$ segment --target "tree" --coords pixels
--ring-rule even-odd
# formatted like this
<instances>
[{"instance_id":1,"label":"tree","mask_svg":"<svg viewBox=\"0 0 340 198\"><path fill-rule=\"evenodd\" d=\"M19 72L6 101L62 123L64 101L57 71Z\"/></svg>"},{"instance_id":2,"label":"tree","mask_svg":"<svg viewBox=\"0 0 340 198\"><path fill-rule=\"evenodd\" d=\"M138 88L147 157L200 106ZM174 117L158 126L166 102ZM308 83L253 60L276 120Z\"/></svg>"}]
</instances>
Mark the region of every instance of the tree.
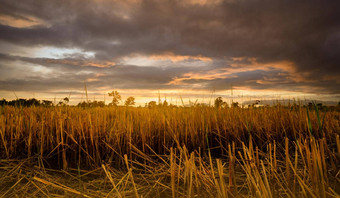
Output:
<instances>
[{"instance_id":1,"label":"tree","mask_svg":"<svg viewBox=\"0 0 340 198\"><path fill-rule=\"evenodd\" d=\"M149 108L153 108L157 106L157 105L156 101L150 101L148 104L148 105Z\"/></svg>"},{"instance_id":2,"label":"tree","mask_svg":"<svg viewBox=\"0 0 340 198\"><path fill-rule=\"evenodd\" d=\"M52 106L53 106L53 105L52 101L47 100L43 100L42 103L42 105L47 107Z\"/></svg>"},{"instance_id":3,"label":"tree","mask_svg":"<svg viewBox=\"0 0 340 198\"><path fill-rule=\"evenodd\" d=\"M218 97L217 99L216 97L214 104L215 108L221 108L222 106L222 108L226 106L227 104L227 103L223 101L222 97Z\"/></svg>"},{"instance_id":4,"label":"tree","mask_svg":"<svg viewBox=\"0 0 340 198\"><path fill-rule=\"evenodd\" d=\"M84 107L82 108L89 107L104 107L105 105L104 101L98 101L94 100L93 102L91 101L85 102L85 101L78 103L79 104L76 106L80 107Z\"/></svg>"},{"instance_id":5,"label":"tree","mask_svg":"<svg viewBox=\"0 0 340 198\"><path fill-rule=\"evenodd\" d=\"M69 102L69 98L67 97L66 96L63 100L65 104L68 104Z\"/></svg>"},{"instance_id":6,"label":"tree","mask_svg":"<svg viewBox=\"0 0 340 198\"><path fill-rule=\"evenodd\" d=\"M130 106L135 105L135 98L131 96L127 98L125 102L125 106Z\"/></svg>"},{"instance_id":7,"label":"tree","mask_svg":"<svg viewBox=\"0 0 340 198\"><path fill-rule=\"evenodd\" d=\"M7 102L6 99L2 99L1 101L0 99L0 106L3 106L8 104L8 100Z\"/></svg>"},{"instance_id":8,"label":"tree","mask_svg":"<svg viewBox=\"0 0 340 198\"><path fill-rule=\"evenodd\" d=\"M104 101L94 101L93 103L93 107L104 107L105 105Z\"/></svg>"},{"instance_id":9,"label":"tree","mask_svg":"<svg viewBox=\"0 0 340 198\"><path fill-rule=\"evenodd\" d=\"M118 91L113 91L109 93L108 94L108 95L113 97L112 101L113 102L108 105L117 106L121 100L121 96Z\"/></svg>"},{"instance_id":10,"label":"tree","mask_svg":"<svg viewBox=\"0 0 340 198\"><path fill-rule=\"evenodd\" d=\"M239 107L239 103L237 102L233 102L232 105L232 107L237 108Z\"/></svg>"}]
</instances>

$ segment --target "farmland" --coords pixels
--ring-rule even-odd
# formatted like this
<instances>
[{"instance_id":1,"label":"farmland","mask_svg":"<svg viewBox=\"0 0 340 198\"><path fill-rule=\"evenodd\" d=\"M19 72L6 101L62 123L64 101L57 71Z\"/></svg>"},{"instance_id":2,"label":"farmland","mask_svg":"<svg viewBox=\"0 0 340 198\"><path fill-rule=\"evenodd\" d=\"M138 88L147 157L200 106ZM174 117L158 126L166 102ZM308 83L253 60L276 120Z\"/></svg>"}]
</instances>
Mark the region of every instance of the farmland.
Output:
<instances>
[{"instance_id":1,"label":"farmland","mask_svg":"<svg viewBox=\"0 0 340 198\"><path fill-rule=\"evenodd\" d=\"M4 197L56 197L61 196L76 197L231 197L335 197L339 195L340 177L340 112L336 107L330 110L325 109L321 110L317 106L305 107L298 105L251 108L198 106L184 107L155 106L149 107L110 106L92 108L71 106L47 107L15 107L7 105L0 107L0 194Z\"/></svg>"}]
</instances>

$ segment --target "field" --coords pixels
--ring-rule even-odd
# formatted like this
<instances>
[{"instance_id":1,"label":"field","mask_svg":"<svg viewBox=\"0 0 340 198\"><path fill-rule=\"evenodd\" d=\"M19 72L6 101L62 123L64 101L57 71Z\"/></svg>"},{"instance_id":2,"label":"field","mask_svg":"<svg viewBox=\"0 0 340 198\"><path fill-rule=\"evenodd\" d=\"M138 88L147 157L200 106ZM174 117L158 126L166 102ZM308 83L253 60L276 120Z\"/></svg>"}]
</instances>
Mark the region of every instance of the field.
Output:
<instances>
[{"instance_id":1,"label":"field","mask_svg":"<svg viewBox=\"0 0 340 198\"><path fill-rule=\"evenodd\" d=\"M85 108L68 106L54 107L20 107L4 106L0 108L0 197L220 197L338 197L340 193L340 113L338 109L326 110L313 106L309 108L297 105L287 106L277 105L273 107L247 108L219 108L202 106L192 107L107 107Z\"/></svg>"}]
</instances>

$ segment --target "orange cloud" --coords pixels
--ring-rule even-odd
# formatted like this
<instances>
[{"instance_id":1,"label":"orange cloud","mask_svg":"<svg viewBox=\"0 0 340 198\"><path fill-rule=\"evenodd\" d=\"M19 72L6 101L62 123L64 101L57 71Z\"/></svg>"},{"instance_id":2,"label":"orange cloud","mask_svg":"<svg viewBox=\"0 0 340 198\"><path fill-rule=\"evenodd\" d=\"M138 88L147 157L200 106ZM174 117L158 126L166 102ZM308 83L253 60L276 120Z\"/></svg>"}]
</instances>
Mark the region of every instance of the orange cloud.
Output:
<instances>
[{"instance_id":1,"label":"orange cloud","mask_svg":"<svg viewBox=\"0 0 340 198\"><path fill-rule=\"evenodd\" d=\"M226 68L215 69L211 70L202 72L197 72L195 73L191 72L183 74L181 77L175 77L172 81L167 84L170 85L181 85L186 84L182 81L191 80L210 80L222 78L232 78L237 77L232 74L243 72L249 72L257 70L261 70L268 71L275 69L281 70L285 73L287 81L300 82L306 82L309 74L308 72L297 72L296 68L293 62L289 61L282 61L266 63L259 63L256 58L248 57L234 57L229 64L232 67ZM277 79L271 79L265 78L262 80L257 80L257 83L262 84L275 84ZM310 82L312 80L307 80Z\"/></svg>"},{"instance_id":2,"label":"orange cloud","mask_svg":"<svg viewBox=\"0 0 340 198\"><path fill-rule=\"evenodd\" d=\"M83 65L84 66L88 65L89 66L96 67L100 67L105 68L115 66L116 63L114 62L108 61L110 62L104 62L98 63L92 62L88 62Z\"/></svg>"},{"instance_id":3,"label":"orange cloud","mask_svg":"<svg viewBox=\"0 0 340 198\"><path fill-rule=\"evenodd\" d=\"M93 82L100 81L100 79L99 78L107 75L103 73L97 73L96 72L95 77L86 79L86 82Z\"/></svg>"},{"instance_id":4,"label":"orange cloud","mask_svg":"<svg viewBox=\"0 0 340 198\"><path fill-rule=\"evenodd\" d=\"M192 72L186 73L180 77L175 77L172 81L167 84L169 85L177 85L186 84L182 82L186 80L211 80L219 78L224 78L232 74L230 71L225 71L225 69L218 69L214 70L210 70L210 71L196 73ZM232 77L234 76L230 76L228 77Z\"/></svg>"},{"instance_id":5,"label":"orange cloud","mask_svg":"<svg viewBox=\"0 0 340 198\"><path fill-rule=\"evenodd\" d=\"M106 68L115 66L115 62L108 61L106 62L91 62L71 60L61 59L49 59L48 58L47 63L51 63L64 64L78 66L86 66L97 67Z\"/></svg>"},{"instance_id":6,"label":"orange cloud","mask_svg":"<svg viewBox=\"0 0 340 198\"><path fill-rule=\"evenodd\" d=\"M219 4L224 1L222 0L190 0L188 1L184 1L185 3L192 4L204 5Z\"/></svg>"},{"instance_id":7,"label":"orange cloud","mask_svg":"<svg viewBox=\"0 0 340 198\"><path fill-rule=\"evenodd\" d=\"M274 68L279 69L285 71L292 72L296 72L296 68L293 62L291 61L282 61L266 63L259 63L256 58L252 57L235 57L231 59L233 61L229 64L233 67L254 68L252 67L259 69L263 69L265 70ZM246 63L245 63L241 61L246 61Z\"/></svg>"},{"instance_id":8,"label":"orange cloud","mask_svg":"<svg viewBox=\"0 0 340 198\"><path fill-rule=\"evenodd\" d=\"M48 25L44 21L34 17L29 16L25 16L25 19L19 18L15 18L11 16L7 15L1 15L0 13L0 24L1 24L14 27L20 28L24 28L33 26L38 25Z\"/></svg>"},{"instance_id":9,"label":"orange cloud","mask_svg":"<svg viewBox=\"0 0 340 198\"><path fill-rule=\"evenodd\" d=\"M180 55L175 55L175 54L171 52L167 52L169 53L166 53L154 55L149 56L150 59L161 60L170 60L174 62L177 62L192 59L192 60L196 60L208 62L212 61L212 59L208 57L205 57L200 55L196 56Z\"/></svg>"},{"instance_id":10,"label":"orange cloud","mask_svg":"<svg viewBox=\"0 0 340 198\"><path fill-rule=\"evenodd\" d=\"M279 61L275 62L263 63L258 62L256 58L250 57L236 57L232 58L232 62L229 64L234 68L242 68L242 70L246 71L250 71L254 70L261 69L265 71L268 71L274 68L274 69L278 69L288 73L287 79L288 79L294 82L314 82L314 80L308 79L310 72L306 72L297 71L297 67L295 66L294 62L286 60L287 61ZM261 81L260 84L268 83L270 82ZM246 62L241 62L244 61Z\"/></svg>"}]
</instances>

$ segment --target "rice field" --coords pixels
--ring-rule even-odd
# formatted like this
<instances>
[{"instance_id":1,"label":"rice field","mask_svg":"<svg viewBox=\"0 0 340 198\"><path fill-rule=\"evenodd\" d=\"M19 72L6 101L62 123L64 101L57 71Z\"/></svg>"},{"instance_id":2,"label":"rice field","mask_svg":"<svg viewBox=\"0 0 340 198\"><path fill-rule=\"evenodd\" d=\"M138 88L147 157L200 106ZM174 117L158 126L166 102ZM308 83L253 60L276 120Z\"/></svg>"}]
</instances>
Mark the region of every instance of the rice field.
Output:
<instances>
[{"instance_id":1,"label":"rice field","mask_svg":"<svg viewBox=\"0 0 340 198\"><path fill-rule=\"evenodd\" d=\"M340 109L320 110L316 106L310 108L297 105L289 106L277 105L273 107L247 108L228 107L220 108L204 106L180 107L108 107L84 108L71 106L51 107L20 107L4 106L0 107L0 197L340 197Z\"/></svg>"}]
</instances>

